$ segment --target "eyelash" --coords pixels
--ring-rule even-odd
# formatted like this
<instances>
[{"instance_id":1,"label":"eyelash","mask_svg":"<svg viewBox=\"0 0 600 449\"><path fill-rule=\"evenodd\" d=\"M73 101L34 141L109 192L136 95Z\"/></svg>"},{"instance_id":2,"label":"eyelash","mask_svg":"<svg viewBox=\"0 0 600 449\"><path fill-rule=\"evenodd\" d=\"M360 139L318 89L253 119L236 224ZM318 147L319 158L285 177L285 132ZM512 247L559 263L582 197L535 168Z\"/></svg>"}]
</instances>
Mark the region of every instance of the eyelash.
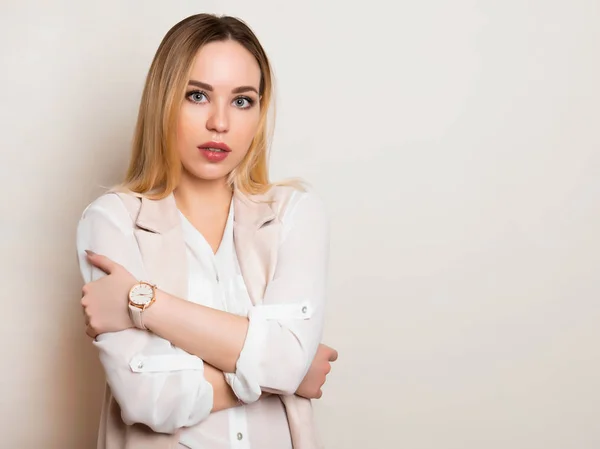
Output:
<instances>
[{"instance_id":1,"label":"eyelash","mask_svg":"<svg viewBox=\"0 0 600 449\"><path fill-rule=\"evenodd\" d=\"M200 102L192 100L191 97L194 95L200 94L204 96L204 98L208 99L208 95L204 91L196 90L195 91L191 91L186 94L186 99L192 103L195 104L201 104ZM233 100L234 102L240 99L246 100L248 102L248 106L239 108L240 109L247 109L251 108L254 104L255 102L252 98L245 96L238 96Z\"/></svg>"}]
</instances>

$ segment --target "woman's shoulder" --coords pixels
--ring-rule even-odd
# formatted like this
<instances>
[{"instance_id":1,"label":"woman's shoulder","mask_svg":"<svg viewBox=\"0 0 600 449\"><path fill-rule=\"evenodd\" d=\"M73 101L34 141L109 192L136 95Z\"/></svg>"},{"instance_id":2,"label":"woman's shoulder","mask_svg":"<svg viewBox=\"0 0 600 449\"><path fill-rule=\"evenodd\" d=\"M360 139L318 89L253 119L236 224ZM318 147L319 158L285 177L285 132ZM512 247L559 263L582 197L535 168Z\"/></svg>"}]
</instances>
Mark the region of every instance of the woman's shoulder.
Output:
<instances>
[{"instance_id":1,"label":"woman's shoulder","mask_svg":"<svg viewBox=\"0 0 600 449\"><path fill-rule=\"evenodd\" d=\"M86 221L107 220L120 227L125 226L130 227L132 220L131 214L125 202L129 199L131 201L138 202L137 198L133 195L126 193L119 193L111 190L100 195L85 207L81 215L80 222Z\"/></svg>"},{"instance_id":2,"label":"woman's shoulder","mask_svg":"<svg viewBox=\"0 0 600 449\"><path fill-rule=\"evenodd\" d=\"M321 218L326 219L327 216L325 203L322 198L314 188L305 186L300 187L285 185L274 185L268 192L268 199L271 203L271 206L279 218L283 222L290 222L293 216L299 214L308 216L316 219Z\"/></svg>"}]
</instances>

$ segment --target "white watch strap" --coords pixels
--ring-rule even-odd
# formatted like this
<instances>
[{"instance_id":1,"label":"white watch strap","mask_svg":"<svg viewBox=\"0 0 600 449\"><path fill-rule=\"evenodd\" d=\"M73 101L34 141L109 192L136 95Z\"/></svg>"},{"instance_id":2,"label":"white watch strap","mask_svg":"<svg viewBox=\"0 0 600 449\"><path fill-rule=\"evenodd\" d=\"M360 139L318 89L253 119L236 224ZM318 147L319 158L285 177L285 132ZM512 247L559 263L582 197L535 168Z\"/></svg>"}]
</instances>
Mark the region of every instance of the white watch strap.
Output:
<instances>
[{"instance_id":1,"label":"white watch strap","mask_svg":"<svg viewBox=\"0 0 600 449\"><path fill-rule=\"evenodd\" d=\"M130 314L132 321L136 328L147 330L147 329L143 323L142 315L143 313L143 309L133 306L130 304L129 306Z\"/></svg>"}]
</instances>

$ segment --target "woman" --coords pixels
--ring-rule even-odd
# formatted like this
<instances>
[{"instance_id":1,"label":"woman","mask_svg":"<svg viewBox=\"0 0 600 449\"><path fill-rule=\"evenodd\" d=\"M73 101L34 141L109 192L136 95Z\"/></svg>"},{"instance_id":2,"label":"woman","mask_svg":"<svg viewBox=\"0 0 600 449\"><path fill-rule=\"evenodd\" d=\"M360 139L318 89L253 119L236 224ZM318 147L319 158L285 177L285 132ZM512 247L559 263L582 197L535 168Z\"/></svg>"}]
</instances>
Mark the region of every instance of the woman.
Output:
<instances>
[{"instance_id":1,"label":"woman","mask_svg":"<svg viewBox=\"0 0 600 449\"><path fill-rule=\"evenodd\" d=\"M252 31L236 18L200 14L181 21L164 36L150 68L141 102L130 165L123 185L101 196L86 208L78 225L77 244L81 271L85 281L82 300L88 335L94 338L108 381L99 434L98 448L210 448L311 449L318 446L312 423L310 400L318 398L337 351L321 344L328 245L328 230L323 208L316 196L295 183L271 184L267 175L267 116L273 87L269 59Z\"/></svg>"}]
</instances>

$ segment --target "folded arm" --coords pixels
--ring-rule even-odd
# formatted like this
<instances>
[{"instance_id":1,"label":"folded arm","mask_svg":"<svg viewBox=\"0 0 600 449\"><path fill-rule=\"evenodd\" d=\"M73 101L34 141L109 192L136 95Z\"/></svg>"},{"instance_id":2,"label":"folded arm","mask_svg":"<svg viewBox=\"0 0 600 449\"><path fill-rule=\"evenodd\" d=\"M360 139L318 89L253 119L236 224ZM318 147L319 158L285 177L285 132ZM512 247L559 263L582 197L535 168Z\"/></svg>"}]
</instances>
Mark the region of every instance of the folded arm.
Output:
<instances>
[{"instance_id":1,"label":"folded arm","mask_svg":"<svg viewBox=\"0 0 600 449\"><path fill-rule=\"evenodd\" d=\"M228 380L239 397L245 397L247 402L260 396L261 392L280 394L295 394L313 361L322 336L324 308L325 286L329 247L328 225L322 203L310 193L299 193L290 203L282 220L282 236L278 251L276 272L265 293L262 304L252 308L247 318L238 316L179 299L159 290L156 303L144 313L144 322L151 331L229 374Z\"/></svg>"},{"instance_id":2,"label":"folded arm","mask_svg":"<svg viewBox=\"0 0 600 449\"><path fill-rule=\"evenodd\" d=\"M179 428L193 425L203 420L213 411L236 406L238 402L221 371L207 364L200 358L174 346L168 341L153 333L133 328L99 335L94 343L98 350L110 389L121 409L124 422L128 424L143 423L158 432L173 433ZM85 249L105 255L120 264L138 279L147 278L134 234L131 218L121 201L116 195L104 195L91 204L84 212L77 229L77 248L80 268L84 281L88 283L104 276L104 272L90 264L86 256Z\"/></svg>"}]
</instances>

